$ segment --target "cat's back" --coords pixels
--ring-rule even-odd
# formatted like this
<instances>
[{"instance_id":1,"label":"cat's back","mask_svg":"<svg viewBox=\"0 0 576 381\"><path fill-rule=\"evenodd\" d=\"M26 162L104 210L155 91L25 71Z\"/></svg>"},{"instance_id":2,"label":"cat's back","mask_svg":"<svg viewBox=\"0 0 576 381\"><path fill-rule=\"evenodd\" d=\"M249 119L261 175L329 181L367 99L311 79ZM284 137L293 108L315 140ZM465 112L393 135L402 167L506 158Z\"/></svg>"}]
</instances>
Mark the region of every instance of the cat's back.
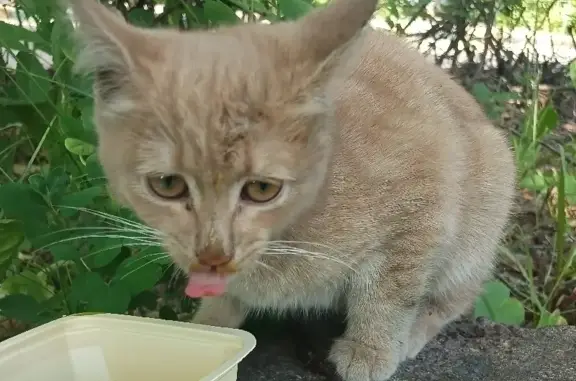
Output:
<instances>
[{"instance_id":1,"label":"cat's back","mask_svg":"<svg viewBox=\"0 0 576 381\"><path fill-rule=\"evenodd\" d=\"M346 145L357 151L372 149L383 154L387 151L397 153L396 159L408 154L410 162L424 154L441 167L444 161L449 160L456 166L459 161L463 167L471 159L481 162L492 162L487 165L496 170L501 168L506 177L513 177L514 167L511 153L503 133L494 126L476 100L446 72L427 60L404 40L385 31L367 30L359 43L358 53L360 60L351 61L350 74L337 100L337 114L343 138L342 150L347 150ZM513 184L511 179L505 186Z\"/></svg>"},{"instance_id":2,"label":"cat's back","mask_svg":"<svg viewBox=\"0 0 576 381\"><path fill-rule=\"evenodd\" d=\"M501 228L509 213L514 192L515 169L511 152L502 133L494 127L473 97L440 68L429 62L418 52L401 39L385 32L368 30L359 42L359 60L352 63L350 74L338 96L336 112L340 133L340 144L337 152L330 198L335 205L347 198L351 213L360 213L381 224L410 218L421 219L423 214L428 214L434 222L454 227L454 234L474 233L485 229L491 220L497 231ZM465 230L456 226L473 215L478 224L469 224ZM348 198L351 193L357 198L352 201Z\"/></svg>"},{"instance_id":3,"label":"cat's back","mask_svg":"<svg viewBox=\"0 0 576 381\"><path fill-rule=\"evenodd\" d=\"M341 95L341 107L356 102L368 104L359 108L373 110L371 114L380 114L391 111L387 116L393 121L396 116L403 118L412 116L425 122L458 120L464 124L468 122L489 123L480 107L471 95L459 85L443 70L430 62L421 54L404 40L387 32L388 31L366 30L359 42L359 47L354 52L361 60L350 60L351 74Z\"/></svg>"}]
</instances>

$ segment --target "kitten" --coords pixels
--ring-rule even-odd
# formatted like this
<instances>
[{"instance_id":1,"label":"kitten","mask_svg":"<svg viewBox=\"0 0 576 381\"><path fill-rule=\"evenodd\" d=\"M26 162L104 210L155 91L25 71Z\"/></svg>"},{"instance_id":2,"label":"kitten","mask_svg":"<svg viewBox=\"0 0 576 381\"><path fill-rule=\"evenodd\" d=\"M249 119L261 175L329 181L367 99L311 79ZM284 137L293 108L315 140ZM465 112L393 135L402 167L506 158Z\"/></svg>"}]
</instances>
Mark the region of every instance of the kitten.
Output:
<instances>
[{"instance_id":1,"label":"kitten","mask_svg":"<svg viewBox=\"0 0 576 381\"><path fill-rule=\"evenodd\" d=\"M187 295L204 298L194 322L238 328L250 311L324 310L343 302L347 310L347 330L331 347L330 358L345 381L386 381L404 359L414 357L442 327L468 310L493 268L496 247L507 222L515 188L515 169L510 149L472 97L441 70L392 35L365 27L376 7L376 0L336 0L296 21L271 24L248 24L194 32L135 28L93 0L72 0L83 47L78 59L79 70L95 73L95 119L99 136L99 156L114 195L136 212L140 218L166 238L164 243L175 263L189 274Z\"/></svg>"}]
</instances>

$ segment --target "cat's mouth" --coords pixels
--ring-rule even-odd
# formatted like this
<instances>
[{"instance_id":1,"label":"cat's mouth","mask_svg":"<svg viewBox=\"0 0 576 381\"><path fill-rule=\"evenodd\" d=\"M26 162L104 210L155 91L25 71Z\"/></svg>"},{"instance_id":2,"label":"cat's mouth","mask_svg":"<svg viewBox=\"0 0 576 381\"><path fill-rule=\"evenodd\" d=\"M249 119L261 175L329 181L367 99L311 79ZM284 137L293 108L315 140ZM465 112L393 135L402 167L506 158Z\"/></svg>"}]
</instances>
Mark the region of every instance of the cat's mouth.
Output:
<instances>
[{"instance_id":1,"label":"cat's mouth","mask_svg":"<svg viewBox=\"0 0 576 381\"><path fill-rule=\"evenodd\" d=\"M213 296L221 296L226 290L230 276L227 274L220 274L215 272L203 273L193 273L191 272L188 277L188 283L185 290L186 295L191 298L199 298Z\"/></svg>"},{"instance_id":2,"label":"cat's mouth","mask_svg":"<svg viewBox=\"0 0 576 381\"><path fill-rule=\"evenodd\" d=\"M208 267L198 264L192 264L189 269L188 278L188 282L184 293L189 297L194 298L199 298L222 295L226 290L229 281L232 275L237 271L235 266L230 262L217 266L212 266Z\"/></svg>"}]
</instances>

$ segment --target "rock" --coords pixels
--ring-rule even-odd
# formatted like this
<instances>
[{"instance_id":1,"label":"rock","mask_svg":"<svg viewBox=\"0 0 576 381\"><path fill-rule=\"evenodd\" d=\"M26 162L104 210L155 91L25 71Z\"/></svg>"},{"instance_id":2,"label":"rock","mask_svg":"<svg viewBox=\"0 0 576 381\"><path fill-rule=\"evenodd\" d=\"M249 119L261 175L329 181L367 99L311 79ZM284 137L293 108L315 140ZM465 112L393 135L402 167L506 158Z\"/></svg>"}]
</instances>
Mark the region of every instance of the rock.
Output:
<instances>
[{"instance_id":1,"label":"rock","mask_svg":"<svg viewBox=\"0 0 576 381\"><path fill-rule=\"evenodd\" d=\"M466 320L452 324L423 350L416 359L405 362L390 381L572 381L576 379L576 327L563 327L536 329L523 329L506 327L485 321L475 322ZM258 342L256 349L240 364L238 381L337 381L331 365L325 360L332 338L343 331L342 319L334 316L326 319L320 319L304 323L291 319L280 321L267 320L251 321L243 328L256 334Z\"/></svg>"}]
</instances>

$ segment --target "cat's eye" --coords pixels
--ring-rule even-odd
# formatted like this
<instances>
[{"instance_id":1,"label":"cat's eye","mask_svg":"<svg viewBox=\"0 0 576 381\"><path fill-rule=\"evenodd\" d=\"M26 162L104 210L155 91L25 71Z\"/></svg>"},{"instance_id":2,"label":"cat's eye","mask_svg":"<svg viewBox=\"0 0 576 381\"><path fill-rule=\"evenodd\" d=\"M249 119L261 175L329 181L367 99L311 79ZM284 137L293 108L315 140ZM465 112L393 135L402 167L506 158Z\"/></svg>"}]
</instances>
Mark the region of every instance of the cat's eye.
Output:
<instances>
[{"instance_id":1,"label":"cat's eye","mask_svg":"<svg viewBox=\"0 0 576 381\"><path fill-rule=\"evenodd\" d=\"M153 176L148 178L148 184L151 190L158 196L164 199L169 199L171 200L180 199L188 196L189 192L188 186L183 177L176 175L161 175L159 176Z\"/></svg>"},{"instance_id":2,"label":"cat's eye","mask_svg":"<svg viewBox=\"0 0 576 381\"><path fill-rule=\"evenodd\" d=\"M263 181L257 180L252 181L248 181L243 187L241 191L241 196L242 200L251 202L256 203L266 203L271 201L277 197L282 189L282 183L280 182L269 180Z\"/></svg>"}]
</instances>

